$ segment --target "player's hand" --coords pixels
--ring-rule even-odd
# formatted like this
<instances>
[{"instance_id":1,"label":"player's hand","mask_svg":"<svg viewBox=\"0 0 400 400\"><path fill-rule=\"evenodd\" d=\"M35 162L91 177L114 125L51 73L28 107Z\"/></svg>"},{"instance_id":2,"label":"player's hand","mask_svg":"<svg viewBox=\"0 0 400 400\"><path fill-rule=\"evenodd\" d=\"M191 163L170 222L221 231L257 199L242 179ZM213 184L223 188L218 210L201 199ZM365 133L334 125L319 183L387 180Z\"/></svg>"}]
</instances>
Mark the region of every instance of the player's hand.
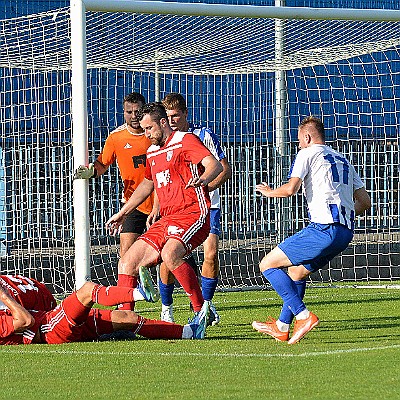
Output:
<instances>
[{"instance_id":1,"label":"player's hand","mask_svg":"<svg viewBox=\"0 0 400 400\"><path fill-rule=\"evenodd\" d=\"M185 187L185 189L189 188L190 187L198 187L202 186L204 187L208 185L208 183L206 179L199 177L195 178L190 178L188 182Z\"/></svg>"},{"instance_id":2,"label":"player's hand","mask_svg":"<svg viewBox=\"0 0 400 400\"><path fill-rule=\"evenodd\" d=\"M122 229L122 226L126 218L126 216L119 213L115 213L106 223L106 229L110 231L110 235L115 236L115 235L120 233Z\"/></svg>"},{"instance_id":3,"label":"player's hand","mask_svg":"<svg viewBox=\"0 0 400 400\"><path fill-rule=\"evenodd\" d=\"M159 217L159 215L158 211L152 210L152 211L148 216L146 222L146 228L149 229L151 225L155 222L156 222Z\"/></svg>"},{"instance_id":4,"label":"player's hand","mask_svg":"<svg viewBox=\"0 0 400 400\"><path fill-rule=\"evenodd\" d=\"M76 169L74 176L74 179L89 179L96 176L96 171L93 163L91 163L87 166L81 165Z\"/></svg>"},{"instance_id":5,"label":"player's hand","mask_svg":"<svg viewBox=\"0 0 400 400\"><path fill-rule=\"evenodd\" d=\"M268 195L272 190L272 188L265 182L260 183L262 184L257 184L255 188L256 192L258 192L267 197L269 197Z\"/></svg>"}]
</instances>

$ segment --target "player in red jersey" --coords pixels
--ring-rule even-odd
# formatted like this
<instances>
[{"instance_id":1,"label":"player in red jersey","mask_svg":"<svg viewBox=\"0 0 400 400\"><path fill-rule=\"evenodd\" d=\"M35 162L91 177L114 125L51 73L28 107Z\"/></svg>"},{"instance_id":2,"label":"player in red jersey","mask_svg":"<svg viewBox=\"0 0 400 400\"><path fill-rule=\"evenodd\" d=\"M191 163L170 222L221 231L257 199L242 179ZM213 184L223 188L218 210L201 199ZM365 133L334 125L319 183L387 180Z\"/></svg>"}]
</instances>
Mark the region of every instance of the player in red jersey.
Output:
<instances>
[{"instance_id":1,"label":"player in red jersey","mask_svg":"<svg viewBox=\"0 0 400 400\"><path fill-rule=\"evenodd\" d=\"M7 345L39 343L55 344L98 340L101 335L123 330L127 330L139 335L153 339L200 339L204 337L208 315L202 314L197 320L184 326L162 321L146 319L132 311L91 308L96 302L105 306L113 306L123 302L133 301L133 288L128 288L111 286L107 287L87 281L80 289L69 296L54 309L50 311L32 311L28 310L20 304L11 296L9 291L0 286L0 301L5 307L0 313L0 344Z\"/></svg>"},{"instance_id":2,"label":"player in red jersey","mask_svg":"<svg viewBox=\"0 0 400 400\"><path fill-rule=\"evenodd\" d=\"M221 164L202 143L199 138L190 133L174 132L168 122L167 112L161 103L148 103L140 109L138 117L141 125L152 144L147 151L147 165L145 178L121 210L107 221L107 226L114 235L118 232L125 219L148 194L155 190L159 199L161 219L154 223L131 247L119 261L119 279L124 279L124 276L137 276L140 266L150 267L157 264L162 259L167 267L174 275L190 298L195 312L201 310L203 303L207 309L210 305L204 301L197 278L191 266L183 258L207 238L210 229L209 220L210 199L207 186L222 170Z\"/></svg>"},{"instance_id":3,"label":"player in red jersey","mask_svg":"<svg viewBox=\"0 0 400 400\"><path fill-rule=\"evenodd\" d=\"M8 291L9 294L20 304L27 309L32 310L36 310L49 311L56 307L57 303L53 295L45 285L35 279L26 277L19 275L0 275L0 287ZM0 310L6 309L5 305L0 302Z\"/></svg>"}]
</instances>

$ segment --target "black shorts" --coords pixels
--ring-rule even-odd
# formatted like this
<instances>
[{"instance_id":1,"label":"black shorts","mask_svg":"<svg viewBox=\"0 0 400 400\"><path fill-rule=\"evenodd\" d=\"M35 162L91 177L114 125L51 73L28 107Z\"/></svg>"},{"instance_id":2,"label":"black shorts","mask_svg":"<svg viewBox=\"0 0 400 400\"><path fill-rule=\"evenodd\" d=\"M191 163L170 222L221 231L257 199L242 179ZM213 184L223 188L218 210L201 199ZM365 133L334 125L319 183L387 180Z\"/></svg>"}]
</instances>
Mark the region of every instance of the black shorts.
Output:
<instances>
[{"instance_id":1,"label":"black shorts","mask_svg":"<svg viewBox=\"0 0 400 400\"><path fill-rule=\"evenodd\" d=\"M128 215L122 227L122 229L121 233L135 233L140 235L144 233L146 228L146 223L148 215L140 211L136 210L133 211L133 212Z\"/></svg>"}]
</instances>

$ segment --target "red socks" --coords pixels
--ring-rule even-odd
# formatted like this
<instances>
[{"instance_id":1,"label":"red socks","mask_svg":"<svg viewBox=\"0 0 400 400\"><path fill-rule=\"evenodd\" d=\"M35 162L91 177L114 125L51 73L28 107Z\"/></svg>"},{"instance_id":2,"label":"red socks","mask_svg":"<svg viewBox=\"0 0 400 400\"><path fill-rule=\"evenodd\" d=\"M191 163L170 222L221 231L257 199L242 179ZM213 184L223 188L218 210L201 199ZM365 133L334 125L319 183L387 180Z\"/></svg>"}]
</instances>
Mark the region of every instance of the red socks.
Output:
<instances>
[{"instance_id":1,"label":"red socks","mask_svg":"<svg viewBox=\"0 0 400 400\"><path fill-rule=\"evenodd\" d=\"M171 271L181 285L184 290L189 297L195 312L200 311L202 307L204 301L197 277L192 267L187 263L185 262L177 268Z\"/></svg>"},{"instance_id":2,"label":"red socks","mask_svg":"<svg viewBox=\"0 0 400 400\"><path fill-rule=\"evenodd\" d=\"M138 315L138 324L136 328L132 330L134 333L150 339L182 339L183 327L182 325L167 322L156 320L147 319Z\"/></svg>"},{"instance_id":3,"label":"red socks","mask_svg":"<svg viewBox=\"0 0 400 400\"><path fill-rule=\"evenodd\" d=\"M117 287L137 288L137 277L129 275L123 274L118 274L118 278ZM119 304L118 307L119 310L124 310L133 311L135 303L134 304L134 301L128 303L124 302L120 302L123 304ZM133 297L132 295L132 299L133 301Z\"/></svg>"},{"instance_id":4,"label":"red socks","mask_svg":"<svg viewBox=\"0 0 400 400\"><path fill-rule=\"evenodd\" d=\"M123 287L110 286L106 287L101 285L96 285L92 292L92 301L99 304L106 306L112 306L116 305L120 303L129 303L133 301L133 288Z\"/></svg>"}]
</instances>

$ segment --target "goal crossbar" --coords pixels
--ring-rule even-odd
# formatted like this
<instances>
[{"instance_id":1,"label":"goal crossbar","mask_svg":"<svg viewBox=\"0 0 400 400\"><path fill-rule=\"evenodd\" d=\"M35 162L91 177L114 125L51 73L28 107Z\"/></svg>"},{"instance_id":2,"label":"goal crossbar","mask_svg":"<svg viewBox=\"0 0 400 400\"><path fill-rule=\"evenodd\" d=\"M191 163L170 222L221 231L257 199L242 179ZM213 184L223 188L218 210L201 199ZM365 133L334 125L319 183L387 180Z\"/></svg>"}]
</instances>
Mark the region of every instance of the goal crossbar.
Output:
<instances>
[{"instance_id":1,"label":"goal crossbar","mask_svg":"<svg viewBox=\"0 0 400 400\"><path fill-rule=\"evenodd\" d=\"M400 10L374 9L325 8L292 7L219 4L193 3L129 0L82 0L87 11L110 12L128 12L152 14L163 14L228 17L253 18L301 19L320 20L342 20L375 21L400 21Z\"/></svg>"}]
</instances>

